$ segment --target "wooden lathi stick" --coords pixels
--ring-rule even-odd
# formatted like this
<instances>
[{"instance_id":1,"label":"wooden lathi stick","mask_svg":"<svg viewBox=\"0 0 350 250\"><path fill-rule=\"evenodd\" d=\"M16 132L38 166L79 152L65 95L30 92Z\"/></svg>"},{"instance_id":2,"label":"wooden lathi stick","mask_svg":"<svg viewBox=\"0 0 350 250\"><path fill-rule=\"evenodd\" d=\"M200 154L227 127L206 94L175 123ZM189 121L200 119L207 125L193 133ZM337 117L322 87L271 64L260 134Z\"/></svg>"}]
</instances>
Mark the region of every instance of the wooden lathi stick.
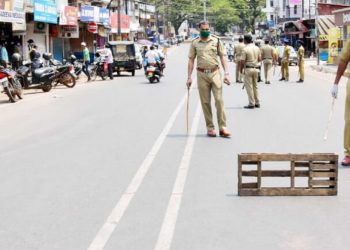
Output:
<instances>
[{"instance_id":1,"label":"wooden lathi stick","mask_svg":"<svg viewBox=\"0 0 350 250\"><path fill-rule=\"evenodd\" d=\"M328 134L329 129L331 121L332 113L333 113L333 109L335 101L335 97L333 97L333 103L332 101L331 111L330 113L328 122L326 131L324 139L324 141L326 141Z\"/></svg>"}]
</instances>

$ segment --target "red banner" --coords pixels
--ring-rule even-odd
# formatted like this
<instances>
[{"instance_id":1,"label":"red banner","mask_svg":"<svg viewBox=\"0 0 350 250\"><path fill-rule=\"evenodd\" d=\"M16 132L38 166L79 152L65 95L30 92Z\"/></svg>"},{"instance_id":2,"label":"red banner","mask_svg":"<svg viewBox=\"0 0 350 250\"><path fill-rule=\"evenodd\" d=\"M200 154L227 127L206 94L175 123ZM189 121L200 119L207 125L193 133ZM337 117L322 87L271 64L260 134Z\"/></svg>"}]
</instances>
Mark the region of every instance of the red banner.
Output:
<instances>
[{"instance_id":1,"label":"red banner","mask_svg":"<svg viewBox=\"0 0 350 250\"><path fill-rule=\"evenodd\" d=\"M78 9L75 7L69 6L65 6L64 11L65 12L61 13L60 20L60 25L71 25L75 26L77 25Z\"/></svg>"},{"instance_id":2,"label":"red banner","mask_svg":"<svg viewBox=\"0 0 350 250\"><path fill-rule=\"evenodd\" d=\"M130 32L130 17L129 15L121 14L121 32L127 33ZM111 16L111 23L112 33L117 33L118 31L118 15L117 13L113 13Z\"/></svg>"}]
</instances>

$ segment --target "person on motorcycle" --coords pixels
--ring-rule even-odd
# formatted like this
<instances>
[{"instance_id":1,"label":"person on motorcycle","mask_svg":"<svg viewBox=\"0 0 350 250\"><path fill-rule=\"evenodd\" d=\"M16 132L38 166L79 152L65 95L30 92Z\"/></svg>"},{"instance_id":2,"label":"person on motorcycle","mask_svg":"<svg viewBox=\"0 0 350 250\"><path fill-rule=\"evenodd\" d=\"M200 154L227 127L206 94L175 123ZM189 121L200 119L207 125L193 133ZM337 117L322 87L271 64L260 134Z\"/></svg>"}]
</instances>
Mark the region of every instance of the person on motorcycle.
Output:
<instances>
[{"instance_id":1,"label":"person on motorcycle","mask_svg":"<svg viewBox=\"0 0 350 250\"><path fill-rule=\"evenodd\" d=\"M228 58L231 62L233 59L233 52L234 50L231 43L229 43L229 46L227 50Z\"/></svg>"},{"instance_id":2,"label":"person on motorcycle","mask_svg":"<svg viewBox=\"0 0 350 250\"><path fill-rule=\"evenodd\" d=\"M163 76L162 72L162 68L158 61L156 60L159 59L159 53L155 50L154 46L151 46L149 51L146 53L145 58L147 58L148 62L147 65L157 65L161 72L160 73L161 76Z\"/></svg>"},{"instance_id":3,"label":"person on motorcycle","mask_svg":"<svg viewBox=\"0 0 350 250\"><path fill-rule=\"evenodd\" d=\"M143 49L142 53L141 54L143 59L143 63L145 74L147 73L147 68L146 55L148 51L148 47L146 45Z\"/></svg>"}]
</instances>

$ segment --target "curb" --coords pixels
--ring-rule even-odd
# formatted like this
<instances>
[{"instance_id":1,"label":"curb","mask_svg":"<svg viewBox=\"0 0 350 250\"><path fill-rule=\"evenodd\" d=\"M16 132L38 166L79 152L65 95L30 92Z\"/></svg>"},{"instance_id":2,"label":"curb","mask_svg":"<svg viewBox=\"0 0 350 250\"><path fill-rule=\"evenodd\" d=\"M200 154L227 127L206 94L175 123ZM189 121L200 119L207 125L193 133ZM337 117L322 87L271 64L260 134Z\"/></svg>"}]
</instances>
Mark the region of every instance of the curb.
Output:
<instances>
[{"instance_id":1,"label":"curb","mask_svg":"<svg viewBox=\"0 0 350 250\"><path fill-rule=\"evenodd\" d=\"M337 72L337 68L331 68L326 66L312 65L311 64L311 68L315 70L320 72L329 73L336 74Z\"/></svg>"}]
</instances>

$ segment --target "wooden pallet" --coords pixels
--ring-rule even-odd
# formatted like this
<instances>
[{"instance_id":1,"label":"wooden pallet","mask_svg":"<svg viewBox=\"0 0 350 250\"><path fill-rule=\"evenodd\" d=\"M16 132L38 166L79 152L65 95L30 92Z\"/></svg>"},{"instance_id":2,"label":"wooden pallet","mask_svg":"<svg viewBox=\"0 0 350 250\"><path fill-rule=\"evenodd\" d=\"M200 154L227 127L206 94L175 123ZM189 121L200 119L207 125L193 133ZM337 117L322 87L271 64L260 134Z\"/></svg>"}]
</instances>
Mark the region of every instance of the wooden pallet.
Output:
<instances>
[{"instance_id":1,"label":"wooden pallet","mask_svg":"<svg viewBox=\"0 0 350 250\"><path fill-rule=\"evenodd\" d=\"M238 154L238 195L241 196L328 196L337 195L338 167L338 155L330 153L320 154L268 154L248 153ZM290 187L284 188L261 187L261 183L262 177L290 177ZM290 162L290 170L262 170L262 163L263 161L272 162ZM295 187L295 179L299 177L308 177L308 187ZM242 183L242 177L257 177L257 182L251 183ZM244 165L256 165L256 170L244 170Z\"/></svg>"}]
</instances>

